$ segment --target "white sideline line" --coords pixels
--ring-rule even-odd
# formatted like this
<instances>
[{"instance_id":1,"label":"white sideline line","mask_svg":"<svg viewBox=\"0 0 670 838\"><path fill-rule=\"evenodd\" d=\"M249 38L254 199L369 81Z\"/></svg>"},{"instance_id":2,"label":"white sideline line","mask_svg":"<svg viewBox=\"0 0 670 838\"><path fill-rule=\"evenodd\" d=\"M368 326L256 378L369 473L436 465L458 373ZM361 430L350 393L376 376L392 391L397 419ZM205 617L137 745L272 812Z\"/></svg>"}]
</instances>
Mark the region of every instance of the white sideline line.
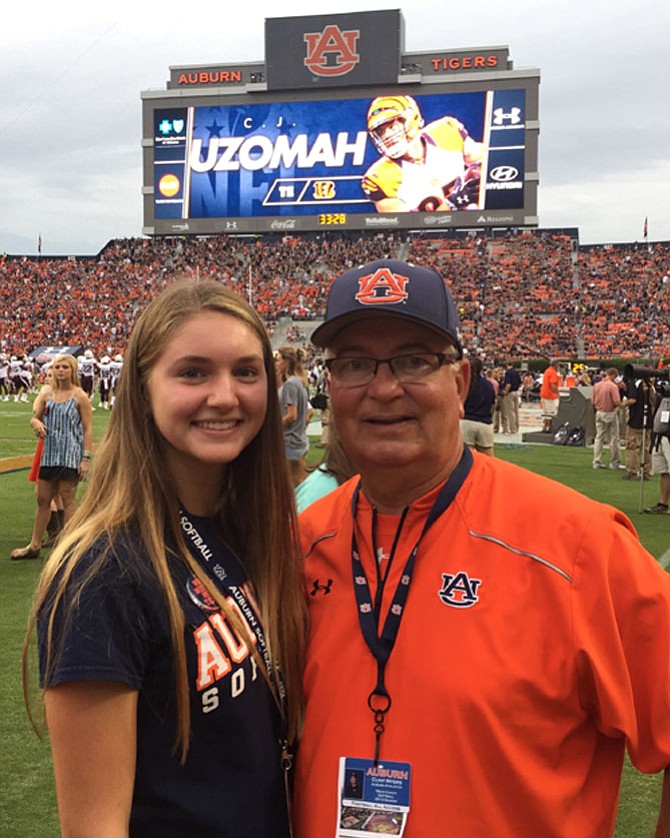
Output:
<instances>
[{"instance_id":1,"label":"white sideline line","mask_svg":"<svg viewBox=\"0 0 670 838\"><path fill-rule=\"evenodd\" d=\"M663 568L667 570L670 564L670 547L658 560L660 564Z\"/></svg>"}]
</instances>

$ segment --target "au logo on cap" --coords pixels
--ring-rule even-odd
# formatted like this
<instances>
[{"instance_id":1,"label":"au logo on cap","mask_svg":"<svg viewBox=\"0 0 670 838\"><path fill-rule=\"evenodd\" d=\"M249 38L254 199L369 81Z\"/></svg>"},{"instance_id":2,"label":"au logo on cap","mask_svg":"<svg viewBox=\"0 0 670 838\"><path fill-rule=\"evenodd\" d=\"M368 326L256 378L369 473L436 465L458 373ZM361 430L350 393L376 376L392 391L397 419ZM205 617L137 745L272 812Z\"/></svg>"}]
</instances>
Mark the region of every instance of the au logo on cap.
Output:
<instances>
[{"instance_id":1,"label":"au logo on cap","mask_svg":"<svg viewBox=\"0 0 670 838\"><path fill-rule=\"evenodd\" d=\"M362 304L394 304L402 302L408 298L408 293L406 289L409 277L392 272L387 268L381 268L373 273L359 278L359 289L355 299Z\"/></svg>"}]
</instances>

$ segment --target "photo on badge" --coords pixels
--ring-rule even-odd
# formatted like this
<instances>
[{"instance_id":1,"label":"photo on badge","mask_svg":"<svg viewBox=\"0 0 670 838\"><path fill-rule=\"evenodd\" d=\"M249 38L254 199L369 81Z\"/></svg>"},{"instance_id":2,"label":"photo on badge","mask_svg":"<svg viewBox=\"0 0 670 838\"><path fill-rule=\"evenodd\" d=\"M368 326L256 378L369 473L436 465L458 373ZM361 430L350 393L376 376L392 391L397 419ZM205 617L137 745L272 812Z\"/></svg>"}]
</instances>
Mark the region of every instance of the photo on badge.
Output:
<instances>
[{"instance_id":1,"label":"photo on badge","mask_svg":"<svg viewBox=\"0 0 670 838\"><path fill-rule=\"evenodd\" d=\"M339 819L336 838L355 838L372 834L403 835L409 811L410 795L411 767L409 763L384 762L342 757L339 766Z\"/></svg>"}]
</instances>

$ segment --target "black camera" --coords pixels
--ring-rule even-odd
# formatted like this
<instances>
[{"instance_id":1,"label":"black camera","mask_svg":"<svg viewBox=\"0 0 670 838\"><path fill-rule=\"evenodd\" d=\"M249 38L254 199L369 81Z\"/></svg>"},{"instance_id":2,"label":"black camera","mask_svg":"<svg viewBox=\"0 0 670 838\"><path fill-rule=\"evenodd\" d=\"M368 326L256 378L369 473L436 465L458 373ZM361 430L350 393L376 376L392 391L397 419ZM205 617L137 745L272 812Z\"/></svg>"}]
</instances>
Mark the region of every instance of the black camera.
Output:
<instances>
[{"instance_id":1,"label":"black camera","mask_svg":"<svg viewBox=\"0 0 670 838\"><path fill-rule=\"evenodd\" d=\"M670 369L666 368L660 369L653 369L640 365L627 364L624 368L623 377L627 380L633 380L642 379L646 381L652 380L656 380L656 388L658 391L658 382L670 382Z\"/></svg>"}]
</instances>

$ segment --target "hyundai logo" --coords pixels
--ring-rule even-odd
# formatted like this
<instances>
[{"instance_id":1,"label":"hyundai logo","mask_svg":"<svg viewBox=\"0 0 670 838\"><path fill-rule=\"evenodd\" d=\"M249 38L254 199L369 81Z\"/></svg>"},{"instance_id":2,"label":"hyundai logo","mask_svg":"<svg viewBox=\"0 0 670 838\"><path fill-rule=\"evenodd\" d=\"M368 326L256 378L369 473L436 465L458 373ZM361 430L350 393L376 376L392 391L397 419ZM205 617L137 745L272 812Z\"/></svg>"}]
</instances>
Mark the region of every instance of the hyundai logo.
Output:
<instances>
[{"instance_id":1,"label":"hyundai logo","mask_svg":"<svg viewBox=\"0 0 670 838\"><path fill-rule=\"evenodd\" d=\"M494 181L503 182L508 182L516 179L519 175L519 171L515 167L508 165L501 165L491 169L490 176Z\"/></svg>"}]
</instances>

